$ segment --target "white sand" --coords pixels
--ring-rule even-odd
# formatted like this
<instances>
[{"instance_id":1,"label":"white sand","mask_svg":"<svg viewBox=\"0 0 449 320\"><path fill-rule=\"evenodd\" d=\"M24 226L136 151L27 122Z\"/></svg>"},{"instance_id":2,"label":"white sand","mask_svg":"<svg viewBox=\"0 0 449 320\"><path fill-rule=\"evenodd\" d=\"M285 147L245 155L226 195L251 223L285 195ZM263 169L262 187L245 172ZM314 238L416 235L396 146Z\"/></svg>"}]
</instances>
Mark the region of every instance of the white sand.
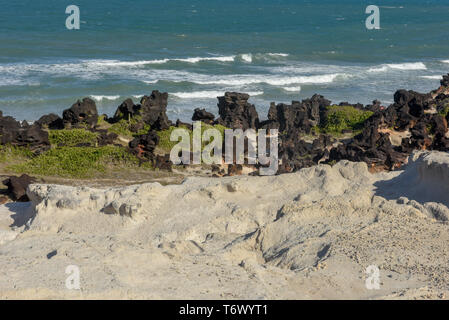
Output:
<instances>
[{"instance_id":1,"label":"white sand","mask_svg":"<svg viewBox=\"0 0 449 320\"><path fill-rule=\"evenodd\" d=\"M33 185L28 192L34 204L12 204L0 206L0 298L74 298L239 299L339 299L343 298L356 299L408 298L431 299L447 298L449 293L449 153L416 153L405 171L370 175L365 164L343 161L333 167L322 165L291 174L269 177L190 178L181 185L162 186L156 183L117 189L98 189L65 187L53 185ZM77 265L81 273L81 290L68 290L65 286L67 265ZM370 290L365 287L365 270L370 264L380 268L380 290ZM57 249L57 254L48 260L47 254Z\"/></svg>"}]
</instances>

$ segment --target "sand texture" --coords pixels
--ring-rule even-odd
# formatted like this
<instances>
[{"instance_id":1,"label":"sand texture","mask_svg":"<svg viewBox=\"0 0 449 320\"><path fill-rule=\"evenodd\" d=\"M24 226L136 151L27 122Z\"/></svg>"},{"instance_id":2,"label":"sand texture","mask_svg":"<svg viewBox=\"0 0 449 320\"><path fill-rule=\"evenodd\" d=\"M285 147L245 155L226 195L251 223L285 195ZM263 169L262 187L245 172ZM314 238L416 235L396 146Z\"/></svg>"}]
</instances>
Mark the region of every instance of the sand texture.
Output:
<instances>
[{"instance_id":1,"label":"sand texture","mask_svg":"<svg viewBox=\"0 0 449 320\"><path fill-rule=\"evenodd\" d=\"M119 298L123 299L330 299L448 299L449 290L449 154L440 152L418 152L413 154L404 170L371 174L365 163L340 162L334 166L320 165L294 173L269 177L188 178L182 184L163 186L156 182L128 187L102 189L34 184L27 190L32 203L11 203L0 206L0 299L58 298L77 299ZM366 268L372 264L380 269L380 289L370 290L365 286ZM80 270L80 290L66 289L66 268L75 264Z\"/></svg>"}]
</instances>

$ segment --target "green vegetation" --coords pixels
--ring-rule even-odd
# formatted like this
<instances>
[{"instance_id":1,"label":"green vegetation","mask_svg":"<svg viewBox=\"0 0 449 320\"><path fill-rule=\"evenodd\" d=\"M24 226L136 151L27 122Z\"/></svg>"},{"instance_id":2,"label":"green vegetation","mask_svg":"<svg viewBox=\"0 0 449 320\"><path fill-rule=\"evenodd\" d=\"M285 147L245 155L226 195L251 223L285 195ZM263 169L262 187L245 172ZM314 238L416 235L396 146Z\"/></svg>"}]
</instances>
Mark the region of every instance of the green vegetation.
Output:
<instances>
[{"instance_id":1,"label":"green vegetation","mask_svg":"<svg viewBox=\"0 0 449 320\"><path fill-rule=\"evenodd\" d=\"M98 120L98 125L106 129L110 132L128 138L132 138L136 136L146 134L150 129L150 125L144 124L143 128L137 132L133 132L130 130L131 126L136 125L142 121L141 116L135 116L129 119L130 120L123 119L115 123L111 124L104 120L104 116L100 116Z\"/></svg>"},{"instance_id":2,"label":"green vegetation","mask_svg":"<svg viewBox=\"0 0 449 320\"><path fill-rule=\"evenodd\" d=\"M178 144L178 141L173 141L175 142L170 141L170 138L172 131L178 128L173 126L166 130L160 131L157 133L159 136L160 140L158 146L160 149L167 153L169 153L174 146ZM201 126L201 134L202 134L207 130L213 128L219 130L222 136L222 142L224 139L224 132L227 128L221 125L214 125L214 126L202 123ZM181 126L181 128L183 128L189 131L190 138L192 143L193 135L191 130L184 126ZM204 146L209 143L203 141L202 145L204 148Z\"/></svg>"},{"instance_id":3,"label":"green vegetation","mask_svg":"<svg viewBox=\"0 0 449 320\"><path fill-rule=\"evenodd\" d=\"M172 133L178 127L171 126L169 129L157 132L159 139L158 147L164 151L164 152L169 153L170 151L178 142L174 142L170 141L170 137ZM181 127L189 131L190 135L191 133L192 132L185 127Z\"/></svg>"},{"instance_id":4,"label":"green vegetation","mask_svg":"<svg viewBox=\"0 0 449 320\"><path fill-rule=\"evenodd\" d=\"M49 137L50 143L54 146L60 146L73 147L80 144L88 144L92 146L97 146L97 138L98 134L84 129L66 129L62 130L49 130Z\"/></svg>"},{"instance_id":5,"label":"green vegetation","mask_svg":"<svg viewBox=\"0 0 449 320\"><path fill-rule=\"evenodd\" d=\"M446 106L438 112L441 116L446 117L448 115L449 111L449 104L446 104L448 105L444 105Z\"/></svg>"},{"instance_id":6,"label":"green vegetation","mask_svg":"<svg viewBox=\"0 0 449 320\"><path fill-rule=\"evenodd\" d=\"M7 145L0 145L0 163L6 163L27 161L29 159L33 156L32 152L28 149L26 148Z\"/></svg>"},{"instance_id":7,"label":"green vegetation","mask_svg":"<svg viewBox=\"0 0 449 320\"><path fill-rule=\"evenodd\" d=\"M24 173L37 175L54 176L58 176L72 178L87 178L99 173L103 173L108 169L128 167L139 167L139 160L124 148L115 146L105 146L103 147L67 147L55 148L35 157L24 163L11 165L9 168L18 173Z\"/></svg>"},{"instance_id":8,"label":"green vegetation","mask_svg":"<svg viewBox=\"0 0 449 320\"><path fill-rule=\"evenodd\" d=\"M333 105L326 108L328 109L327 118L323 127L319 128L320 132L331 134L341 134L345 130L350 130L356 133L362 129L365 121L372 116L373 112L358 109L351 106L337 106Z\"/></svg>"}]
</instances>

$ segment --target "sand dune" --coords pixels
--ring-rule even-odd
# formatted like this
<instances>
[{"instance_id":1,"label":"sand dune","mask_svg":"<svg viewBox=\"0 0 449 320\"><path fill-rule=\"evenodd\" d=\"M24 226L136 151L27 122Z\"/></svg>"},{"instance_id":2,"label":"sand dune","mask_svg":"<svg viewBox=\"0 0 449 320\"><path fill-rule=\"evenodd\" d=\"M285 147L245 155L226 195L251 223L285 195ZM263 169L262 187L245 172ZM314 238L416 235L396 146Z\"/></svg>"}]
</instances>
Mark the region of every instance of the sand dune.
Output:
<instances>
[{"instance_id":1,"label":"sand dune","mask_svg":"<svg viewBox=\"0 0 449 320\"><path fill-rule=\"evenodd\" d=\"M449 282L449 231L448 218L449 154L437 152L420 152L412 155L404 171L369 174L366 164L342 161L332 167L321 165L290 174L268 177L189 178L180 185L162 186L156 183L120 188L98 189L49 185L32 185L28 193L33 203L0 206L0 298L99 298L230 299L317 299L447 298ZM78 265L81 275L81 290L68 290L65 286L67 265ZM366 268L372 264L380 269L380 290L370 290L365 286Z\"/></svg>"}]
</instances>

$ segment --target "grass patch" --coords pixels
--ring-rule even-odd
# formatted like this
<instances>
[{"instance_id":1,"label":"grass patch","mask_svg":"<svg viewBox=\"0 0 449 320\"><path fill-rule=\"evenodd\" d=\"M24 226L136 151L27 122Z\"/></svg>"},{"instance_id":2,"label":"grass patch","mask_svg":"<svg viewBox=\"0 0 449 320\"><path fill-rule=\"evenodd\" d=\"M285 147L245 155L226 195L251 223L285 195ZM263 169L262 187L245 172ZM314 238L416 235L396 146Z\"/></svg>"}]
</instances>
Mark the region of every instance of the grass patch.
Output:
<instances>
[{"instance_id":1,"label":"grass patch","mask_svg":"<svg viewBox=\"0 0 449 320\"><path fill-rule=\"evenodd\" d=\"M449 104L448 104L438 112L438 114L444 117L446 117L448 115L449 111Z\"/></svg>"},{"instance_id":2,"label":"grass patch","mask_svg":"<svg viewBox=\"0 0 449 320\"><path fill-rule=\"evenodd\" d=\"M28 149L23 147L19 147L8 145L0 145L0 163L8 163L26 161L33 157L33 153Z\"/></svg>"},{"instance_id":3,"label":"grass patch","mask_svg":"<svg viewBox=\"0 0 449 320\"><path fill-rule=\"evenodd\" d=\"M76 146L80 144L88 144L92 146L97 146L97 138L98 134L84 129L64 129L62 130L49 130L49 137L50 143L54 146L59 146L72 147Z\"/></svg>"},{"instance_id":4,"label":"grass patch","mask_svg":"<svg viewBox=\"0 0 449 320\"><path fill-rule=\"evenodd\" d=\"M355 108L351 106L333 106L326 107L328 111L324 126L320 128L320 132L331 134L340 134L346 130L350 130L356 133L361 130L362 130L364 122L373 115L373 112L366 110L362 110Z\"/></svg>"},{"instance_id":5,"label":"grass patch","mask_svg":"<svg viewBox=\"0 0 449 320\"><path fill-rule=\"evenodd\" d=\"M52 149L40 155L33 158L25 163L13 165L8 168L18 173L24 173L36 175L53 176L57 176L71 178L84 178L93 177L97 174L105 173L107 169L121 168L126 167L138 167L139 163L138 159L124 148L115 146L106 146L102 147L64 147Z\"/></svg>"},{"instance_id":6,"label":"grass patch","mask_svg":"<svg viewBox=\"0 0 449 320\"><path fill-rule=\"evenodd\" d=\"M157 132L160 139L158 146L160 149L166 153L170 153L171 149L178 144L178 141L173 141L175 142L170 141L170 137L173 131L179 128L177 127L171 126L169 129ZM214 125L214 126L202 123L201 126L201 136L207 130L212 128L216 129L220 131L222 138L222 142L224 139L224 132L227 128L221 125ZM190 130L184 126L179 127L181 128L185 129L189 132L191 145L192 146L193 137L192 130ZM202 140L202 148L207 144Z\"/></svg>"},{"instance_id":7,"label":"grass patch","mask_svg":"<svg viewBox=\"0 0 449 320\"><path fill-rule=\"evenodd\" d=\"M151 126L148 124L144 123L144 125L142 129L136 132L132 132L130 129L132 125L136 125L141 122L142 122L142 120L140 116L135 116L135 117L128 119L130 120L123 119L111 125L107 128L108 131L124 137L130 138L145 134L149 131ZM102 122L107 123L103 117Z\"/></svg>"}]
</instances>

